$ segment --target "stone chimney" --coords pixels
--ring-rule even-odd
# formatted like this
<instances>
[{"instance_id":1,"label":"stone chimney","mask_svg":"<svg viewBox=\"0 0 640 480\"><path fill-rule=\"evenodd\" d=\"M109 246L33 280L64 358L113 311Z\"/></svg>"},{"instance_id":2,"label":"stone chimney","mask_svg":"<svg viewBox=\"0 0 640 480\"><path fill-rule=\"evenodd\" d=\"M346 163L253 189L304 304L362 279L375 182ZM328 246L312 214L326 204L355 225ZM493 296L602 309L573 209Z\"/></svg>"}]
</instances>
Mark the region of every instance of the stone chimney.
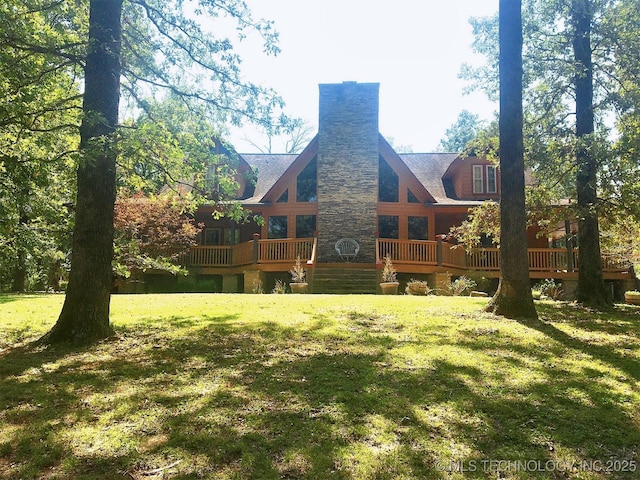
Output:
<instances>
[{"instance_id":1,"label":"stone chimney","mask_svg":"<svg viewBox=\"0 0 640 480\"><path fill-rule=\"evenodd\" d=\"M345 82L341 84L320 84L319 120L317 169L318 173L318 261L322 263L342 262L335 250L335 241L346 237L355 239L360 244L360 251L354 263L375 263L375 233L377 229L377 211L379 152L378 146L379 130L378 118L379 102L379 83L367 83Z\"/></svg>"}]
</instances>

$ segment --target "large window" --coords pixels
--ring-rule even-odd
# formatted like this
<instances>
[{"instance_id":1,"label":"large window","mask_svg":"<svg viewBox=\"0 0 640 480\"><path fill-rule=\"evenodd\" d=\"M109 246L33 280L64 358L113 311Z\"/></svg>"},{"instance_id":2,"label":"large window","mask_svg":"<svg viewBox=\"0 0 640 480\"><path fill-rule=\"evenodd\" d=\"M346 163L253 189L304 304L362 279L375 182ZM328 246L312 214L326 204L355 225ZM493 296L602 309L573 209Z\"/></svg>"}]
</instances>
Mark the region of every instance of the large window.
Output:
<instances>
[{"instance_id":1,"label":"large window","mask_svg":"<svg viewBox=\"0 0 640 480\"><path fill-rule=\"evenodd\" d=\"M229 228L225 228L223 232L223 240L225 245L229 245L233 243L234 245L236 245L240 243L240 233L239 229L237 229L233 230ZM232 241L233 238L233 242Z\"/></svg>"},{"instance_id":2,"label":"large window","mask_svg":"<svg viewBox=\"0 0 640 480\"><path fill-rule=\"evenodd\" d=\"M378 217L378 232L380 238L384 238L399 239L399 217L397 216L382 215Z\"/></svg>"},{"instance_id":3,"label":"large window","mask_svg":"<svg viewBox=\"0 0 640 480\"><path fill-rule=\"evenodd\" d=\"M316 229L316 215L297 215L296 218L296 238L308 238L313 237L314 233Z\"/></svg>"},{"instance_id":4,"label":"large window","mask_svg":"<svg viewBox=\"0 0 640 480\"><path fill-rule=\"evenodd\" d=\"M378 200L381 202L399 202L399 179L397 174L381 156L379 158L379 191Z\"/></svg>"},{"instance_id":5,"label":"large window","mask_svg":"<svg viewBox=\"0 0 640 480\"><path fill-rule=\"evenodd\" d=\"M221 245L221 232L220 228L206 228L203 233L203 245Z\"/></svg>"},{"instance_id":6,"label":"large window","mask_svg":"<svg viewBox=\"0 0 640 480\"><path fill-rule=\"evenodd\" d=\"M496 171L497 171L495 166L488 165L486 168L487 184L487 193L497 193L497 175Z\"/></svg>"},{"instance_id":7,"label":"large window","mask_svg":"<svg viewBox=\"0 0 640 480\"><path fill-rule=\"evenodd\" d=\"M314 157L298 176L297 179L297 185L296 202L317 202L317 157Z\"/></svg>"},{"instance_id":8,"label":"large window","mask_svg":"<svg viewBox=\"0 0 640 480\"><path fill-rule=\"evenodd\" d=\"M483 165L473 165L473 193L475 194L484 193L483 182L484 184L483 177Z\"/></svg>"},{"instance_id":9,"label":"large window","mask_svg":"<svg viewBox=\"0 0 640 480\"><path fill-rule=\"evenodd\" d=\"M408 216L408 240L427 240L428 236L428 218L419 216Z\"/></svg>"},{"instance_id":10,"label":"large window","mask_svg":"<svg viewBox=\"0 0 640 480\"><path fill-rule=\"evenodd\" d=\"M282 239L287 238L287 223L288 221L287 216L270 216L268 223L268 239Z\"/></svg>"}]
</instances>

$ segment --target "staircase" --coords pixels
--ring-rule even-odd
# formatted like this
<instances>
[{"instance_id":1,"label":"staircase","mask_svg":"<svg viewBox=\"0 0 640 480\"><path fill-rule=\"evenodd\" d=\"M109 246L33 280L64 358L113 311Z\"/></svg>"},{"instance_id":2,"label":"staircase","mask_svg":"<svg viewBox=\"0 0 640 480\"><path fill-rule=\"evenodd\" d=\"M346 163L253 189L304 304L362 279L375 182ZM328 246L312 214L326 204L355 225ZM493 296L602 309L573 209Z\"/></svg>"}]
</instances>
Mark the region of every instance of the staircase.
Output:
<instances>
[{"instance_id":1,"label":"staircase","mask_svg":"<svg viewBox=\"0 0 640 480\"><path fill-rule=\"evenodd\" d=\"M375 294L378 282L376 269L372 268L334 268L336 267L323 268L319 264L315 270L311 287L314 294L320 293L325 294Z\"/></svg>"}]
</instances>

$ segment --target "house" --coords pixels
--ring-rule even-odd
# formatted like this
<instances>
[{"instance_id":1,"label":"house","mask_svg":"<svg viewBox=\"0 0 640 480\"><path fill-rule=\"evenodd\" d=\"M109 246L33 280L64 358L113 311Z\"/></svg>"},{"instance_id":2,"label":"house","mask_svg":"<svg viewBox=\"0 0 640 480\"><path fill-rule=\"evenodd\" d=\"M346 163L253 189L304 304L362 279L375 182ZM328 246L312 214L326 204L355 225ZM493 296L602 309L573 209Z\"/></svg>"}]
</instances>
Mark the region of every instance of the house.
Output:
<instances>
[{"instance_id":1,"label":"house","mask_svg":"<svg viewBox=\"0 0 640 480\"><path fill-rule=\"evenodd\" d=\"M500 170L486 158L448 153L397 153L379 132L378 121L379 83L345 83L319 85L319 128L317 134L300 154L239 154L241 177L255 175L253 181L243 181L239 199L243 206L263 218L264 223L235 224L227 219L214 220L212 207L200 207L195 218L204 225L201 241L183 260L193 274L202 278L222 278L222 290L230 292L251 292L261 285L268 292L276 278L286 279L297 255L306 261L311 290L315 293L349 292L375 293L379 282L381 259L390 254L402 282L412 277L428 280L431 287L444 288L454 276L471 275L477 278L495 279L499 277L499 249L488 248L467 252L444 241L442 237L467 217L469 208L488 200L498 200L500 195ZM571 248L551 249L549 239L531 230L528 236L532 279L555 278L563 280L569 289L577 277L576 251ZM633 276L625 263L605 263L606 279L617 282L633 282ZM357 248L357 255L347 255L335 246L342 239L351 239L350 243Z\"/></svg>"}]
</instances>

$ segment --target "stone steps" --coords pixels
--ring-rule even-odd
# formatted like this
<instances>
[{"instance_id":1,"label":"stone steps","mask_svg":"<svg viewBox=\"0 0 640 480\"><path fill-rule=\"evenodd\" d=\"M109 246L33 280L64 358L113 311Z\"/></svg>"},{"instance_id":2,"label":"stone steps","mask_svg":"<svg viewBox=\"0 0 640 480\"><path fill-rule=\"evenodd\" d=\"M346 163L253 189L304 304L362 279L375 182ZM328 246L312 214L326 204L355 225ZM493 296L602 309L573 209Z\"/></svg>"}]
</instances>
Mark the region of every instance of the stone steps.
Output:
<instances>
[{"instance_id":1,"label":"stone steps","mask_svg":"<svg viewBox=\"0 0 640 480\"><path fill-rule=\"evenodd\" d=\"M368 268L325 268L317 267L315 271L311 287L313 293L338 294L375 294L378 282L376 269Z\"/></svg>"}]
</instances>

